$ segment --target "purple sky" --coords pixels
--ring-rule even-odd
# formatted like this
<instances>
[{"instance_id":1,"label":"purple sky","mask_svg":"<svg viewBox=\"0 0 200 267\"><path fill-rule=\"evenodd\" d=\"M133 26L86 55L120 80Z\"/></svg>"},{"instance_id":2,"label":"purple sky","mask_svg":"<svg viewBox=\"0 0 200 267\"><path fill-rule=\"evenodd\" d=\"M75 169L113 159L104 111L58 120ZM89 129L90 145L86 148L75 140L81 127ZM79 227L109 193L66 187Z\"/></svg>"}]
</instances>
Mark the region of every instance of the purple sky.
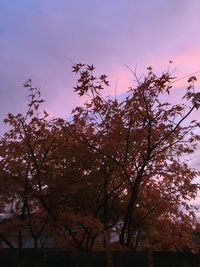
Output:
<instances>
[{"instance_id":1,"label":"purple sky","mask_svg":"<svg viewBox=\"0 0 200 267\"><path fill-rule=\"evenodd\" d=\"M177 75L183 75L200 70L200 35L199 31L200 19L200 0L154 0L148 1L138 0L28 0L0 0L0 102L1 107L0 118L1 122L7 112L21 112L25 109L26 103L25 93L21 85L29 78L33 78L33 83L41 88L42 95L46 100L46 109L54 116L68 116L71 110L80 100L73 92L73 86L76 78L71 72L71 64L68 58L76 62L93 63L97 68L99 73L104 73L110 76L111 86L108 93L114 93L115 83L118 79L117 94L123 92L131 83L131 74L123 64L128 64L132 69L137 63L139 72L143 72L146 66L152 65L156 70L162 70L167 67L169 60L173 60Z\"/></svg>"}]
</instances>

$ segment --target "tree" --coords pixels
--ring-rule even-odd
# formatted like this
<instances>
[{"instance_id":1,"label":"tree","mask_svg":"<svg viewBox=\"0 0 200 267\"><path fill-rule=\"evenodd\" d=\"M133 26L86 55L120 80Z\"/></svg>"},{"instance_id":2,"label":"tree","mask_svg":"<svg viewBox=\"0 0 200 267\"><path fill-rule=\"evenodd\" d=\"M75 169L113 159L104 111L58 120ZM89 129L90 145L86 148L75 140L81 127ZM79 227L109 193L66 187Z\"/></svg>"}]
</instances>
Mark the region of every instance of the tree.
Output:
<instances>
[{"instance_id":1,"label":"tree","mask_svg":"<svg viewBox=\"0 0 200 267\"><path fill-rule=\"evenodd\" d=\"M12 205L12 209L10 213L10 217L7 223L7 227L18 237L17 246L22 249L23 245L23 232L28 230L34 240L34 247L37 248L39 239L44 232L48 227L49 215L42 207L43 201L44 203L46 179L48 181L49 167L53 160L52 154L57 145L58 140L56 130L56 120L47 121L48 114L44 111L42 115L39 114L39 106L43 101L40 97L40 93L37 89L32 87L31 80L28 80L24 85L27 89L28 87L29 97L28 109L25 115L20 114L14 115L10 113L4 121L11 126L11 130L4 134L4 136L1 141L1 193L1 201L4 205Z\"/></svg>"},{"instance_id":2,"label":"tree","mask_svg":"<svg viewBox=\"0 0 200 267\"><path fill-rule=\"evenodd\" d=\"M81 96L85 94L91 94L90 100L82 107L75 108L72 126L76 125L75 130L66 132L74 137L101 157L101 163L106 171L106 176L102 180L104 195L104 215L111 213L107 209L109 203L115 199L115 211L120 203L122 207L122 211L115 223L118 229L120 238L120 245L128 247L154 247L154 242L157 248L165 247L166 242L168 249L181 248L187 247L191 239L191 233L197 224L194 212L188 201L196 197L198 185L193 183L193 179L199 175L198 171L191 168L184 162L183 157L194 152L199 137L195 131L199 128L200 124L195 120L187 122L192 111L199 108L200 93L194 93L194 85L195 77L190 78L186 93L183 97L188 104L179 104L173 105L165 101L171 91L173 79L168 71L157 76L153 73L152 68L148 68L148 75L141 81L134 72L137 84L136 88L130 88L125 99L120 102L112 98L104 99L100 92L104 85L108 85L107 77L103 75L98 78L93 75L94 67L82 64L76 64L73 71L80 75L75 91ZM162 236L161 228L166 227L166 233L171 233L165 236L164 242ZM176 241L172 240L172 229L175 230ZM112 224L108 219L106 225Z\"/></svg>"},{"instance_id":3,"label":"tree","mask_svg":"<svg viewBox=\"0 0 200 267\"><path fill-rule=\"evenodd\" d=\"M32 86L31 80L28 80L24 85L28 90L28 94L29 102L27 111L25 115L20 114L14 115L10 113L4 121L12 127L9 131L5 133L1 141L0 153L1 157L1 203L3 211L7 205L12 205L12 212L9 219L6 224L1 224L1 240L7 245L12 248L16 246L20 249L23 248L23 244L24 232L28 230L30 235L33 239L35 248L43 246L49 237L53 238L56 246L61 247L71 244L80 248L84 245L88 249L91 247L96 236L97 227L97 223L88 211L91 200L80 195L80 190L87 189L88 194L92 192L89 185L90 178L87 174L91 160L91 156L85 148L83 149L73 138L64 136L62 128L63 120L59 118L55 119L50 119L46 111L41 111L40 105L45 101L40 98L40 91ZM6 236L13 232L17 240L17 245L12 243ZM92 232L94 224L95 230L94 235ZM80 208L79 200L82 206Z\"/></svg>"},{"instance_id":4,"label":"tree","mask_svg":"<svg viewBox=\"0 0 200 267\"><path fill-rule=\"evenodd\" d=\"M189 85L184 96L185 103L173 105L167 102L172 89L173 78L168 71L156 76L150 67L146 77L140 80L134 72L136 86L128 90L122 101L110 97L106 98L101 93L105 86L109 85L106 75L95 77L93 65L75 64L73 69L79 76L75 90L80 96L87 95L87 101L83 106L75 108L72 112L72 118L70 122L59 118L51 119L45 111L41 111L42 100L38 89L33 87L30 79L25 85L29 93L29 102L26 114L8 115L5 121L12 127L3 137L0 143L1 168L0 179L1 193L0 197L1 211L10 203L14 203L12 217L6 227L1 224L0 233L0 239L12 248L13 246L7 235L9 231L18 232L18 247L23 248L23 229L28 229L34 241L35 248L41 245L45 246L45 240L49 237L53 238L55 246L68 248L74 247L87 250L98 249L109 249L113 246L134 249L176 250L195 249L196 247L192 239L192 233L198 226L195 211L188 202L197 196L198 185L192 181L200 174L197 170L190 168L184 158L195 151L199 137L197 129L200 125L197 121L189 119L192 112L199 108L200 93L194 93L194 85L195 77L189 78Z\"/></svg>"}]
</instances>

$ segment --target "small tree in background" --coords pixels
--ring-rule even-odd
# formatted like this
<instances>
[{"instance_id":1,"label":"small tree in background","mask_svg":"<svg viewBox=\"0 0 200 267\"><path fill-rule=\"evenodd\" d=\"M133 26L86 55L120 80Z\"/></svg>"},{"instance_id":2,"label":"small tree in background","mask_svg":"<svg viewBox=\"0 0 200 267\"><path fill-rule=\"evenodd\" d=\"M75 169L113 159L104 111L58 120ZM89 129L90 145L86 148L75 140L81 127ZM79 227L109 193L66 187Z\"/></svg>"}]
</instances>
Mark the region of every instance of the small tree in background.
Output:
<instances>
[{"instance_id":1,"label":"small tree in background","mask_svg":"<svg viewBox=\"0 0 200 267\"><path fill-rule=\"evenodd\" d=\"M0 152L1 158L1 173L0 177L1 181L1 209L3 213L6 207L12 207L9 211L9 218L6 222L1 224L0 238L6 245L12 248L17 247L20 249L24 247L27 235L33 239L35 248L52 246L52 242L48 242L49 238L53 240L54 246L63 247L67 247L74 246L80 248L91 249L95 238L97 234L98 223L95 218L91 217L90 206L95 193L89 184L89 179L91 179L87 173L92 166L90 163L93 161L91 153L74 139L64 134L63 129L64 122L61 118L50 119L46 111L42 111L40 105L45 101L40 98L40 93L38 89L33 87L30 79L24 85L28 90L28 97L29 101L27 111L25 115L20 114L14 115L9 113L4 123L10 124L11 129L6 132L1 140ZM80 195L85 190L86 196ZM93 234L94 224L95 229Z\"/></svg>"}]
</instances>

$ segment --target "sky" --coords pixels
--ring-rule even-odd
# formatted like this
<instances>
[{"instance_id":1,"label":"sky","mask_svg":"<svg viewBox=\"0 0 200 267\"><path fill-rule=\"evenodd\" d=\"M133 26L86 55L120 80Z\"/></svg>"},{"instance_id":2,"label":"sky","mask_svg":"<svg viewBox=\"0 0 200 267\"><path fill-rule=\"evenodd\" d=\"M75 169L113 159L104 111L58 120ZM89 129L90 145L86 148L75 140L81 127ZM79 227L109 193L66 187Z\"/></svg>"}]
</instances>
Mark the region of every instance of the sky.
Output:
<instances>
[{"instance_id":1,"label":"sky","mask_svg":"<svg viewBox=\"0 0 200 267\"><path fill-rule=\"evenodd\" d=\"M117 94L124 92L132 83L133 78L130 71L126 68L125 64L134 69L137 63L138 72L143 73L146 67L151 65L157 72L167 68L169 60L173 60L173 68L175 68L175 75L179 77L200 70L200 36L199 32L200 18L200 0L150 0L67 0L0 0L0 114L1 122L8 112L23 112L26 107L26 93L21 85L29 78L33 79L33 84L41 89L43 97L46 101L45 107L52 116L68 116L72 108L82 101L73 93L76 77L71 71L71 61L86 63L95 65L99 73L104 73L108 75L111 82L108 94L113 94L117 84Z\"/></svg>"},{"instance_id":2,"label":"sky","mask_svg":"<svg viewBox=\"0 0 200 267\"><path fill-rule=\"evenodd\" d=\"M116 87L117 95L122 94L133 83L133 78L126 65L133 69L137 65L138 73L143 73L146 67L151 66L158 72L167 68L169 60L173 61L174 76L181 77L200 70L200 33L199 29L200 21L200 0L194 0L109 0L0 0L0 121L1 129L4 129L3 120L8 112L20 113L26 110L26 92L21 85L29 78L33 79L33 84L41 89L42 97L46 100L45 109L53 116L67 117L75 106L81 104L81 99L72 91L77 77L72 73L71 62L92 64L96 66L98 73L108 75L111 85L107 93L113 95ZM175 90L182 90L187 86L186 79L182 79ZM200 160L196 158L195 164L199 165ZM200 78L200 72L196 76Z\"/></svg>"}]
</instances>

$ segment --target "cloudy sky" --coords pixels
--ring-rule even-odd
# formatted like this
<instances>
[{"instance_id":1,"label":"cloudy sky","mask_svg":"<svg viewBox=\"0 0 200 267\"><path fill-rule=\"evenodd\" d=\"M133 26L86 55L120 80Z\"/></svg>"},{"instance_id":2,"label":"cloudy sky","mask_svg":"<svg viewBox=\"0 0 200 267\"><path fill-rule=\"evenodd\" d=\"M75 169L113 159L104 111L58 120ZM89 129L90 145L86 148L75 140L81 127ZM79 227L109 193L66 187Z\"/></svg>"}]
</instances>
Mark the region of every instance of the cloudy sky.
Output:
<instances>
[{"instance_id":1,"label":"cloudy sky","mask_svg":"<svg viewBox=\"0 0 200 267\"><path fill-rule=\"evenodd\" d=\"M117 82L117 94L123 92L132 82L131 74L124 64L133 69L137 63L139 72L143 72L144 68L150 65L156 70L162 70L167 67L169 60L173 60L176 70L174 75L181 76L200 70L200 33L199 29L200 21L200 0L194 0L145 0L9 0L0 0L0 114L0 120L2 120L8 112L22 112L26 105L26 96L22 85L28 78L32 78L35 85L41 88L42 94L46 101L46 109L54 116L67 116L71 109L81 101L73 92L75 77L71 72L71 63L69 58L75 62L93 63L100 73L108 74L111 82L110 93L114 93L114 87Z\"/></svg>"}]
</instances>

